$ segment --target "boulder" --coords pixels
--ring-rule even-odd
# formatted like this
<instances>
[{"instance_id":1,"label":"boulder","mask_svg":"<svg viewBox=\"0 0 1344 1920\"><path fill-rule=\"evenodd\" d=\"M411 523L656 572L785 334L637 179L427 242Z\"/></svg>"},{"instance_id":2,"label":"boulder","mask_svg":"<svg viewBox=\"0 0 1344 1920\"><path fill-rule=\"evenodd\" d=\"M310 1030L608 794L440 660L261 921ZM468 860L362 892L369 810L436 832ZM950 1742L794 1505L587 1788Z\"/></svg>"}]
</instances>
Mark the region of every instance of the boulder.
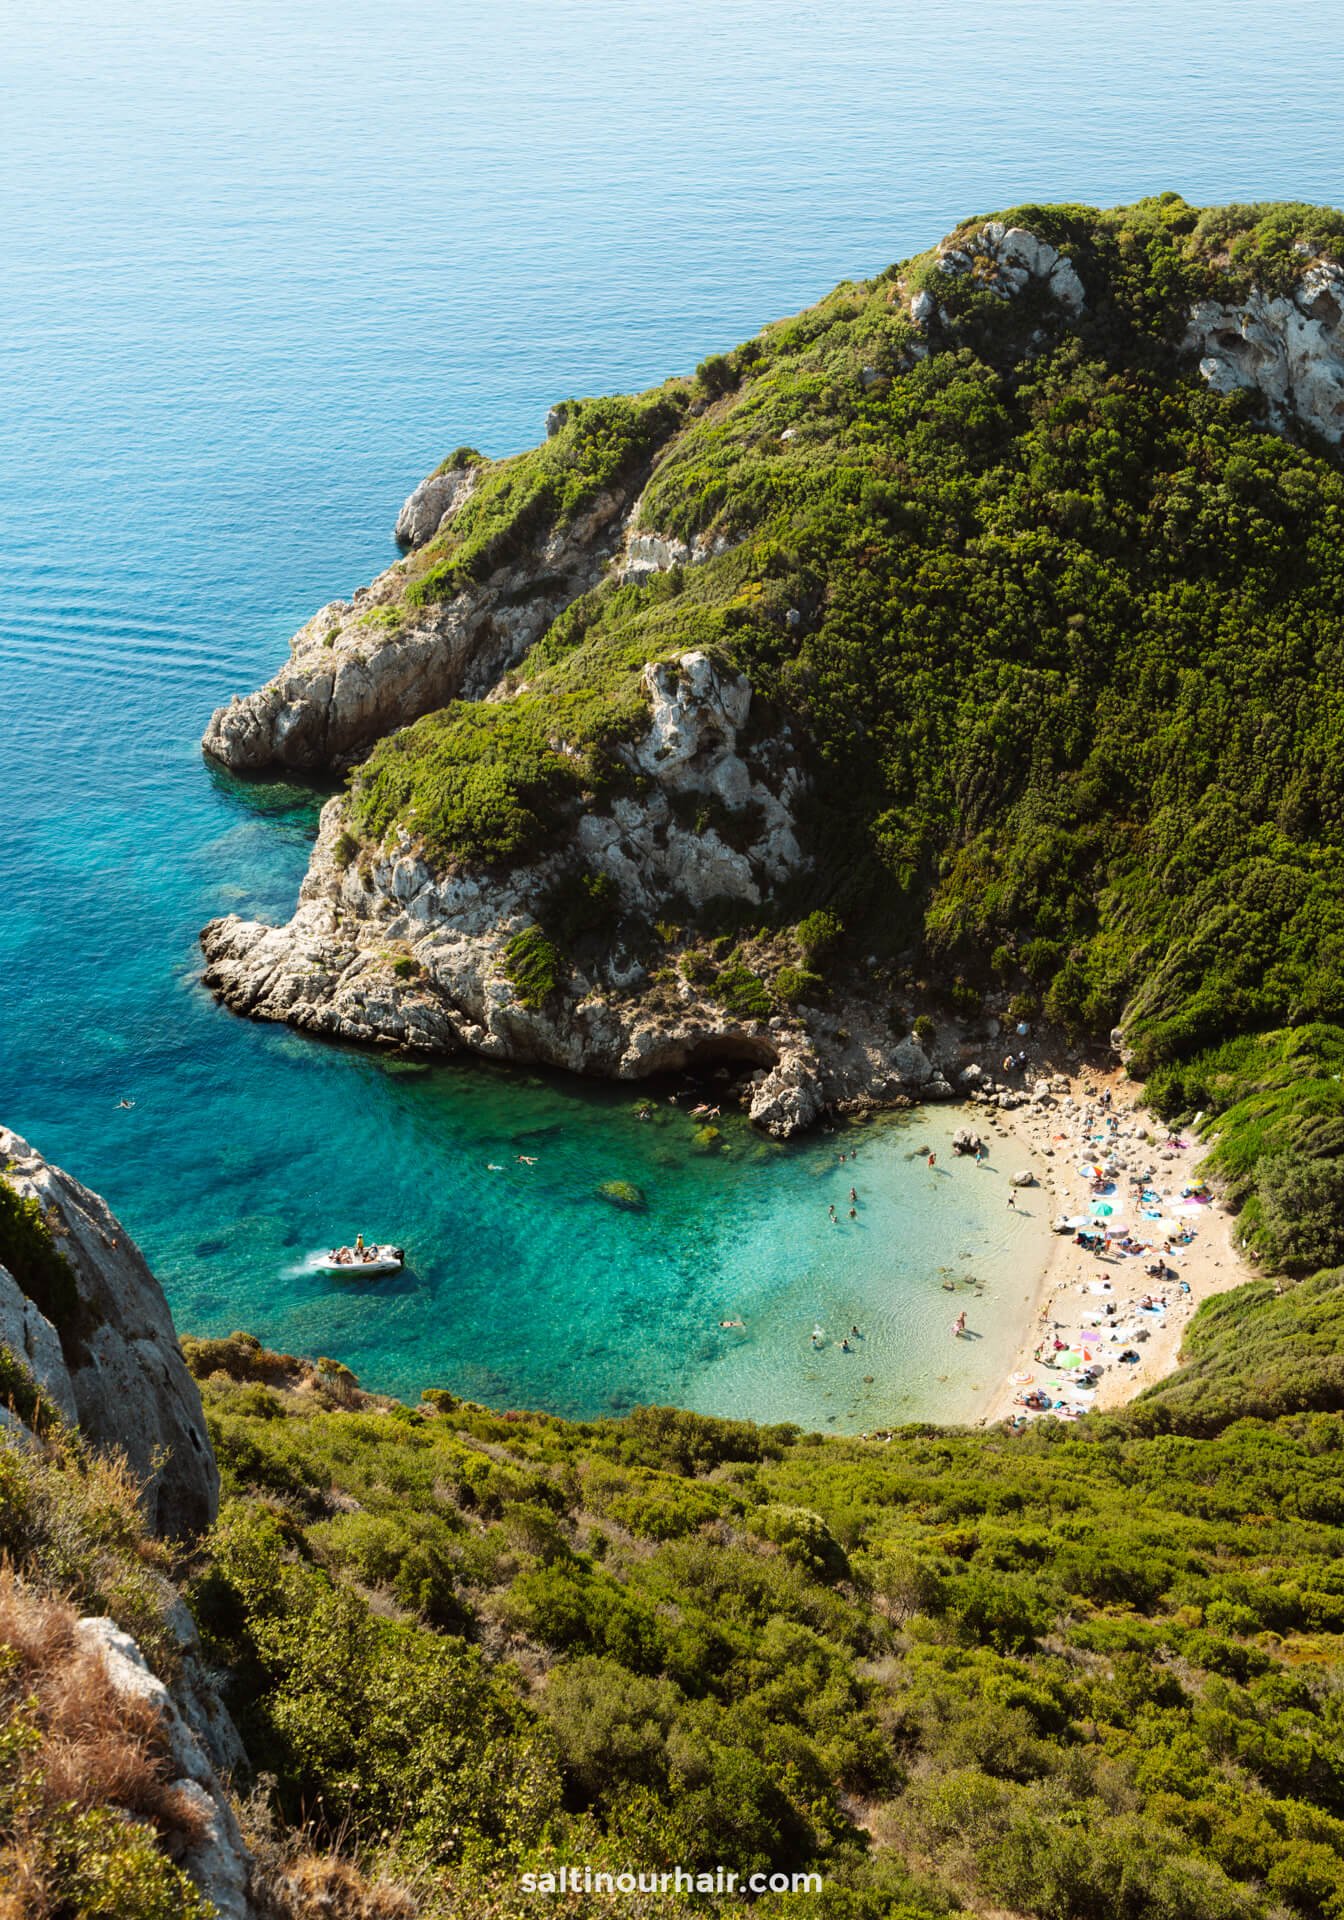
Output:
<instances>
[{"instance_id":1,"label":"boulder","mask_svg":"<svg viewBox=\"0 0 1344 1920\"><path fill-rule=\"evenodd\" d=\"M1036 1178L1033 1172L1026 1169L1015 1171L1010 1177L1010 1185L1016 1188L1028 1188L1036 1185Z\"/></svg>"}]
</instances>

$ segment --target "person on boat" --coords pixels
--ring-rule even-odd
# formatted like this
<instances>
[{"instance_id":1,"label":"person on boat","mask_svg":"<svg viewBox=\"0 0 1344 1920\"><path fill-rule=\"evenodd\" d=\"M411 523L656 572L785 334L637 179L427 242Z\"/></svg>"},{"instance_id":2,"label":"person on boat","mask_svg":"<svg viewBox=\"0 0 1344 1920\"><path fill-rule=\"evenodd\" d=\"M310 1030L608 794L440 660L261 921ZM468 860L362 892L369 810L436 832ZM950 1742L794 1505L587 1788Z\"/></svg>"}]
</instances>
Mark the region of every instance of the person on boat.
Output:
<instances>
[{"instance_id":1,"label":"person on boat","mask_svg":"<svg viewBox=\"0 0 1344 1920\"><path fill-rule=\"evenodd\" d=\"M363 1258L365 1253L365 1244L361 1233L357 1235L354 1248L354 1252L357 1257Z\"/></svg>"}]
</instances>

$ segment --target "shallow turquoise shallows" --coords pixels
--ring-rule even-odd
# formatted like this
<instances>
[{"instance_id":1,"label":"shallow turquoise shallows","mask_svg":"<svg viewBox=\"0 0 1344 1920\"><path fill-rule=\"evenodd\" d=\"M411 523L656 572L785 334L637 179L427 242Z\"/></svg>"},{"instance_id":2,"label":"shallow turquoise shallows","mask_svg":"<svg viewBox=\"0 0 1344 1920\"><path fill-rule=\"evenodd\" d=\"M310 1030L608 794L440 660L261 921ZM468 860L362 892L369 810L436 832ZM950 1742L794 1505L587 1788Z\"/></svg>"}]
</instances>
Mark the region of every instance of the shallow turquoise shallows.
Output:
<instances>
[{"instance_id":1,"label":"shallow turquoise shallows","mask_svg":"<svg viewBox=\"0 0 1344 1920\"><path fill-rule=\"evenodd\" d=\"M292 786L243 787L204 766L196 742L212 705L272 671L294 626L389 562L396 507L420 476L461 441L503 454L537 439L548 403L569 393L635 388L692 365L831 287L931 243L963 216L1035 197L1110 203L1174 186L1196 201L1272 196L1344 202L1340 49L1331 11L1316 4L923 4L560 0L377 5L75 3L12 11L0 67L0 769L0 1116L109 1197L151 1256L185 1329L220 1332L241 1324L290 1349L339 1355L369 1383L408 1394L435 1382L493 1401L593 1414L649 1399L851 1430L914 1414L972 1415L1004 1360L1046 1228L1006 1212L1004 1174L949 1161L945 1114L776 1149L733 1126L721 1156L697 1156L683 1115L636 1120L633 1094L458 1066L414 1073L223 1015L198 988L198 927L223 910L286 915L301 879L318 800ZM406 1242L409 1271L374 1285L319 1278L307 1256L357 1229ZM594 1194L613 1177L640 1185L648 1211L620 1212ZM971 1342L952 1342L948 1326L970 1275Z\"/></svg>"}]
</instances>

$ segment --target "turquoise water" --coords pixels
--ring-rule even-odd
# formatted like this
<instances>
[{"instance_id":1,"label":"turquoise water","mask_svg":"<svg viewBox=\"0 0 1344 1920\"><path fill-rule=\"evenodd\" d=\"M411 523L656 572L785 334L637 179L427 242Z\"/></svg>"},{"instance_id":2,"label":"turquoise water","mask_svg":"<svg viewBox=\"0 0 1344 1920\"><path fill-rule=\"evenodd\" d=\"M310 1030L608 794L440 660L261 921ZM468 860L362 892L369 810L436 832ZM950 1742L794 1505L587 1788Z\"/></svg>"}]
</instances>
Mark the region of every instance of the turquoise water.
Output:
<instances>
[{"instance_id":1,"label":"turquoise water","mask_svg":"<svg viewBox=\"0 0 1344 1920\"><path fill-rule=\"evenodd\" d=\"M641 386L934 239L968 212L1034 197L1110 202L1175 185L1193 200L1280 196L1344 202L1340 42L1329 9L1304 5L882 4L461 2L457 5L125 4L111 10L79 0L51 18L10 10L0 62L0 768L0 1115L111 1198L152 1259L186 1328L221 1331L242 1323L291 1348L340 1354L370 1383L409 1392L432 1380L497 1400L593 1412L655 1397L722 1411L860 1427L906 1412L967 1412L999 1361L1041 1223L1004 1221L999 1181L906 1158L943 1116L859 1135L860 1222L829 1228L834 1139L779 1153L741 1133L714 1162L690 1154L681 1121L636 1122L630 1095L454 1067L419 1075L230 1019L199 991L195 933L215 912L288 913L305 863L317 799L295 787L242 787L204 767L195 744L212 705L265 677L308 612L386 565L401 497L455 443L501 453L532 442L554 398ZM358 1225L407 1240L414 1270L371 1291L304 1271L303 1254ZM987 1281L972 1317L986 1337L948 1350L940 1266ZM647 1214L616 1214L591 1194L609 1176L647 1188ZM829 1345L852 1319L868 1336L854 1357Z\"/></svg>"}]
</instances>

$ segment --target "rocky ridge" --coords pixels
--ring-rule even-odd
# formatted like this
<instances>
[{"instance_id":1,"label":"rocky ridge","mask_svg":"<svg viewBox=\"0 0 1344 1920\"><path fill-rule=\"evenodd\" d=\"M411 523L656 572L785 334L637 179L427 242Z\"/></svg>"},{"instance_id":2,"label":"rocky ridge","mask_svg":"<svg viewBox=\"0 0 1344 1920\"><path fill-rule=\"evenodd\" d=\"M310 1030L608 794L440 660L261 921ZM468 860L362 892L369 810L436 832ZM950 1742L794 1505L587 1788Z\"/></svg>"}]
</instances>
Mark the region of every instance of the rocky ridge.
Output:
<instances>
[{"instance_id":1,"label":"rocky ridge","mask_svg":"<svg viewBox=\"0 0 1344 1920\"><path fill-rule=\"evenodd\" d=\"M458 698L481 698L513 667L565 607L598 583L622 536L630 499L618 488L600 495L568 525L550 530L521 557L443 601L412 610L401 599L405 583L399 562L347 600L326 604L292 639L290 660L265 686L214 711L202 741L206 752L238 773L278 768L307 773L343 770L356 762L383 735ZM408 525L420 530L427 522L411 504L437 480L433 475L402 509ZM460 485L433 529L463 505L471 487Z\"/></svg>"},{"instance_id":2,"label":"rocky ridge","mask_svg":"<svg viewBox=\"0 0 1344 1920\"><path fill-rule=\"evenodd\" d=\"M22 1198L35 1200L76 1285L76 1306L56 1324L23 1290L13 1273L0 1264L0 1343L25 1365L50 1404L96 1449L121 1453L143 1485L142 1500L151 1529L164 1536L191 1540L211 1524L218 1509L219 1477L197 1387L187 1369L161 1288L130 1237L100 1197L48 1162L17 1134L0 1127L0 1178ZM251 1864L225 1780L247 1763L244 1748L206 1663L192 1614L170 1581L156 1579L163 1626L172 1647L172 1688L152 1670L136 1641L108 1617L84 1617L75 1626L77 1644L101 1661L114 1688L149 1707L159 1722L171 1782L198 1817L197 1833L178 1862L211 1903L219 1920L252 1920ZM0 1446L36 1449L40 1442L11 1409L0 1424Z\"/></svg>"},{"instance_id":3,"label":"rocky ridge","mask_svg":"<svg viewBox=\"0 0 1344 1920\"><path fill-rule=\"evenodd\" d=\"M57 1326L23 1290L9 1270L0 1265L0 1341L23 1360L52 1403L98 1447L123 1451L134 1472L145 1482L144 1502L150 1523L161 1534L189 1538L211 1525L218 1507L219 1477L206 1429L199 1392L186 1367L163 1292L136 1245L99 1196L47 1161L17 1134L0 1127L0 1178L23 1198L34 1198L75 1280L78 1306Z\"/></svg>"},{"instance_id":4,"label":"rocky ridge","mask_svg":"<svg viewBox=\"0 0 1344 1920\"><path fill-rule=\"evenodd\" d=\"M230 1765L243 1762L242 1745L211 1684L187 1691L185 1708L149 1665L136 1641L107 1616L81 1618L75 1629L78 1644L99 1657L115 1690L148 1707L158 1720L166 1753L169 1780L198 1816L199 1832L177 1862L212 1905L217 1920L252 1920L255 1910L250 1894L253 1867L233 1806L211 1754L224 1752ZM199 1643L185 1606L177 1602L189 1635L185 1649L192 1666L198 1667ZM209 1702L208 1740L201 1737L204 1696Z\"/></svg>"}]
</instances>

